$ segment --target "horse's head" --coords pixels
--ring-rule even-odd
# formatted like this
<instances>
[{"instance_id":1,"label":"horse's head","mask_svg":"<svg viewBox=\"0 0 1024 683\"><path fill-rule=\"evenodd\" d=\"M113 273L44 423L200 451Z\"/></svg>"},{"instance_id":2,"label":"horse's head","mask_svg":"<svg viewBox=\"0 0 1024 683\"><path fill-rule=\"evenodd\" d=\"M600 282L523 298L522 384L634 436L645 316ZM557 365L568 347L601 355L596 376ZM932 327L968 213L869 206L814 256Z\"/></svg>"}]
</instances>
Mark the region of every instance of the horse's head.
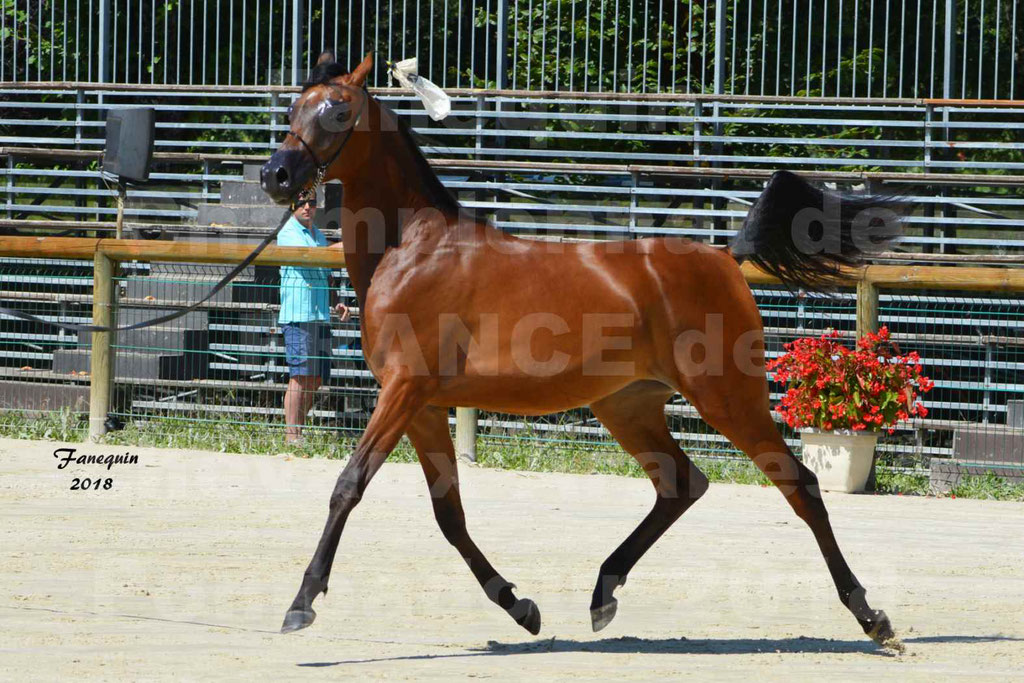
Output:
<instances>
[{"instance_id":1,"label":"horse's head","mask_svg":"<svg viewBox=\"0 0 1024 683\"><path fill-rule=\"evenodd\" d=\"M373 66L372 52L349 74L334 59L333 53L325 52L320 57L315 67L304 84L302 93L289 109L290 129L285 139L261 170L261 184L264 191L278 204L287 204L301 190L324 180L338 177L336 165L356 147L356 129L364 130L371 98L363 85Z\"/></svg>"}]
</instances>

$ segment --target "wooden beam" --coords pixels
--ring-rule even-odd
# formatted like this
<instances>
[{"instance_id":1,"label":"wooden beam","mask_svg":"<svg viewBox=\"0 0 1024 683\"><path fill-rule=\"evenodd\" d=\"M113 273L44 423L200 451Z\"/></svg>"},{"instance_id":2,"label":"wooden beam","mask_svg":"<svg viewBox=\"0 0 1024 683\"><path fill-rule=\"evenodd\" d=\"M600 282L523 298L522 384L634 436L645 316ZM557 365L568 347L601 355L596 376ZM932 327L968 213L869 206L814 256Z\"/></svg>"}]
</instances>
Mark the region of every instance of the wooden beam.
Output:
<instances>
[{"instance_id":1,"label":"wooden beam","mask_svg":"<svg viewBox=\"0 0 1024 683\"><path fill-rule=\"evenodd\" d=\"M877 286L869 280L865 279L857 283L856 335L858 339L870 332L877 332L879 325L879 294Z\"/></svg>"},{"instance_id":2,"label":"wooden beam","mask_svg":"<svg viewBox=\"0 0 1024 683\"><path fill-rule=\"evenodd\" d=\"M0 237L0 256L24 258L47 258L92 260L97 252L100 240L95 238L83 238L18 236L19 237Z\"/></svg>"},{"instance_id":3,"label":"wooden beam","mask_svg":"<svg viewBox=\"0 0 1024 683\"><path fill-rule=\"evenodd\" d=\"M253 251L255 245L207 242L181 242L158 240L116 240L104 239L99 242L98 249L111 257L121 261L136 260L159 262L211 263L239 263ZM311 247L279 247L271 244L253 262L262 265L287 265L317 267L342 267L346 264L343 250L335 248Z\"/></svg>"},{"instance_id":4,"label":"wooden beam","mask_svg":"<svg viewBox=\"0 0 1024 683\"><path fill-rule=\"evenodd\" d=\"M116 342L115 331L98 331L92 332L90 360L90 409L89 432L90 439L95 440L106 433L106 420L110 409L114 370L114 357L113 346ZM98 251L94 257L94 274L92 316L94 325L111 328L117 325L114 275L118 266L114 261Z\"/></svg>"},{"instance_id":5,"label":"wooden beam","mask_svg":"<svg viewBox=\"0 0 1024 683\"><path fill-rule=\"evenodd\" d=\"M117 261L138 260L142 261L231 264L241 262L252 250L254 245L210 242L181 242L161 240L127 240L84 238L19 236L15 237L0 237L0 257L51 258L91 260L98 251ZM1024 268L880 265L873 265L858 269L844 270L847 280L839 286L855 287L860 280L867 280L878 289L925 289L929 288L966 291L991 291L1024 292ZM284 247L270 245L254 262L261 265L294 265L314 267L341 267L345 265L344 252L339 249ZM740 269L750 285L778 285L779 281L748 262Z\"/></svg>"},{"instance_id":6,"label":"wooden beam","mask_svg":"<svg viewBox=\"0 0 1024 683\"><path fill-rule=\"evenodd\" d=\"M48 237L1 237L0 242L0 256L28 258L92 259L97 252L118 261L140 260L144 261L200 263L238 263L253 251L253 245L244 244L201 242L181 242L161 240L130 240ZM346 264L342 249L327 248L279 247L271 244L258 256L255 263L262 265L294 265L316 267L342 267Z\"/></svg>"},{"instance_id":7,"label":"wooden beam","mask_svg":"<svg viewBox=\"0 0 1024 683\"><path fill-rule=\"evenodd\" d=\"M866 268L865 277L880 288L891 289L917 289L932 288L971 291L996 291L1019 292L1024 291L1024 269L1014 268L959 267L945 266L915 266L873 265Z\"/></svg>"}]
</instances>

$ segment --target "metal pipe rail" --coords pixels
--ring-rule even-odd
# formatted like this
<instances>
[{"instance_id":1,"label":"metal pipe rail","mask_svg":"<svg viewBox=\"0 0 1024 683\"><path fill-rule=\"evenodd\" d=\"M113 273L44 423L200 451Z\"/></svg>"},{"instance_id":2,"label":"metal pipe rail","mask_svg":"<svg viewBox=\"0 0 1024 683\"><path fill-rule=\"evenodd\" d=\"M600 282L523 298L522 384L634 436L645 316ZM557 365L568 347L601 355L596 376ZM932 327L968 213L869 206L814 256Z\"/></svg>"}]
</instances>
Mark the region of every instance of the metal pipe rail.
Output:
<instances>
[{"instance_id":1,"label":"metal pipe rail","mask_svg":"<svg viewBox=\"0 0 1024 683\"><path fill-rule=\"evenodd\" d=\"M439 169L485 170L499 172L515 171L565 173L603 173L621 175L636 173L644 175L687 176L752 180L767 180L775 171L771 169L695 167L669 165L559 162L429 158L427 163ZM1015 186L1024 185L1024 175L961 173L931 173L864 171L838 171L826 169L808 169L799 171L802 176L818 181L875 182L913 183L935 185L970 185ZM103 150L81 150L16 146L0 146L0 157L99 160L103 155ZM214 162L227 163L264 163L270 154L242 154L154 152L154 161L190 163Z\"/></svg>"},{"instance_id":2,"label":"metal pipe rail","mask_svg":"<svg viewBox=\"0 0 1024 683\"><path fill-rule=\"evenodd\" d=\"M733 104L857 105L866 106L924 107L967 107L1024 108L1024 99L979 99L912 97L871 97L748 95L701 93L635 92L610 92L567 90L544 90L446 87L445 92L452 98L509 98L566 101L577 100L619 102L668 103L719 102ZM279 85L241 86L202 84L186 85L172 84L110 83L91 81L0 81L0 90L51 91L81 90L97 94L110 94L119 92L170 93L186 94L195 93L268 95L273 94L300 94L301 86ZM389 87L369 87L369 92L376 96L414 97L412 90Z\"/></svg>"},{"instance_id":3,"label":"metal pipe rail","mask_svg":"<svg viewBox=\"0 0 1024 683\"><path fill-rule=\"evenodd\" d=\"M813 0L799 6L765 0L737 4L728 0L630 1L599 0L597 4L500 0L485 5L415 0L392 13L366 0L344 3L311 0L293 3L178 3L162 7L103 2L69 5L39 1L3 14L0 27L10 37L0 45L0 80L94 79L106 81L230 83L297 83L323 47L338 46L340 61L352 65L371 49L390 61L417 54L421 59L420 73L445 87L482 82L505 86L560 90L660 92L686 91L753 94L812 93L999 97L1020 95L1016 48L1023 36L1017 0L1004 0L979 13L967 0L921 3L910 9L895 0L867 3ZM373 73L373 85L387 82L387 73ZM477 23L476 12L484 12L487 20Z\"/></svg>"},{"instance_id":4,"label":"metal pipe rail","mask_svg":"<svg viewBox=\"0 0 1024 683\"><path fill-rule=\"evenodd\" d=\"M755 180L767 180L775 170L752 168L690 167L670 165L554 162L431 158L427 162L434 168L447 169L484 170L498 172L515 171L565 173L596 173L622 175L636 174L655 176L685 176ZM822 181L915 183L933 185L970 185L1017 186L1024 185L1024 175L961 173L936 173L857 171L837 171L825 169L800 170L801 175L810 179ZM102 150L80 150L15 146L0 146L0 157L99 160L103 155ZM214 162L229 163L264 163L270 155L243 154L154 152L154 161L190 163Z\"/></svg>"},{"instance_id":5,"label":"metal pipe rail","mask_svg":"<svg viewBox=\"0 0 1024 683\"><path fill-rule=\"evenodd\" d=\"M402 116L413 114L417 130L443 141L423 148L445 182L473 206L496 212L496 225L511 232L606 232L627 234L672 234L723 241L774 167L794 168L817 180L878 189L880 185L907 187L923 207L910 218L907 242L926 250L1024 250L1020 234L1024 221L1024 164L1018 160L1024 144L1004 140L1000 132L1017 126L1024 111L1023 102L912 98L901 99L621 93L454 89L454 114L444 124L421 124L422 110L403 90L377 90ZM295 88L269 92L263 87L210 88L70 83L87 89L41 91L26 83L2 92L15 95L8 104L28 112L6 122L14 133L33 132L1 139L7 159L5 188L7 217L82 215L97 219L114 213L111 190L102 186L99 171L39 168L58 157L83 163L97 158L102 145L100 112L116 103L130 106L159 94L156 160L163 164L152 187L130 191L129 216L144 220L186 222L198 217L197 203L217 203L224 181L241 180L238 169L223 167L234 162L258 163L275 147L286 127L284 113ZM29 151L24 144L75 147L65 152ZM539 220L537 212L562 212L564 220ZM552 181L553 174L574 174L569 183ZM192 164L193 168L166 168L173 163ZM735 123L744 134L728 134ZM48 102L32 101L46 92ZM14 159L32 160L19 168ZM999 192L976 191L998 186Z\"/></svg>"}]
</instances>

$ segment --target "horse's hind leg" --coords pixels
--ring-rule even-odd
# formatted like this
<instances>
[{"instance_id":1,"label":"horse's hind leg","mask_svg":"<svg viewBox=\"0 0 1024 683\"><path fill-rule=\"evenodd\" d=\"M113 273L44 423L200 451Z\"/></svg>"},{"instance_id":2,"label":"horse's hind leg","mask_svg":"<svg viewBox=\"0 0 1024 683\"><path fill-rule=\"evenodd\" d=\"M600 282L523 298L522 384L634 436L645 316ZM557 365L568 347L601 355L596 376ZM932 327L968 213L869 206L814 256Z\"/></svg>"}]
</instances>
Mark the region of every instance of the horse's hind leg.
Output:
<instances>
[{"instance_id":1,"label":"horse's hind leg","mask_svg":"<svg viewBox=\"0 0 1024 683\"><path fill-rule=\"evenodd\" d=\"M528 599L517 599L513 592L514 586L499 575L468 534L459 491L456 460L445 409L428 407L418 413L406 432L416 450L428 484L435 517L444 536L459 552L491 601L503 608L516 622L535 635L539 633L541 625L541 615L535 603Z\"/></svg>"},{"instance_id":2,"label":"horse's hind leg","mask_svg":"<svg viewBox=\"0 0 1024 683\"><path fill-rule=\"evenodd\" d=\"M680 448L667 427L664 412L665 401L674 391L657 382L642 382L630 386L591 405L591 410L623 448L637 460L651 479L657 495L653 508L630 535L602 564L592 598L591 611L593 631L600 631L615 617L617 602L613 595L614 588L625 584L628 573L639 559L682 514L707 490L708 480L693 464Z\"/></svg>"},{"instance_id":3,"label":"horse's hind leg","mask_svg":"<svg viewBox=\"0 0 1024 683\"><path fill-rule=\"evenodd\" d=\"M735 375L684 380L683 392L707 422L740 448L779 489L798 516L809 526L823 555L842 602L854 615L867 635L880 644L894 646L897 642L885 612L872 610L865 599L865 591L849 567L836 541L818 485L816 476L792 454L774 423L769 412L767 383L763 375Z\"/></svg>"}]
</instances>

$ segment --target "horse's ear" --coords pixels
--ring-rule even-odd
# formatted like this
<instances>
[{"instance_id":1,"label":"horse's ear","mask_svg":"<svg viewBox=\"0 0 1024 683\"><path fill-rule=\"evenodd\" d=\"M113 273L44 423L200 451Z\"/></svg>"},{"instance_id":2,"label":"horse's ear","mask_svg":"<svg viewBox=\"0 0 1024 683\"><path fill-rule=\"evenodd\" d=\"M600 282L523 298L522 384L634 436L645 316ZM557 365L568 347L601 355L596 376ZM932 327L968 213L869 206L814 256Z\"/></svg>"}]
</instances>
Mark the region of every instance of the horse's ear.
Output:
<instances>
[{"instance_id":1,"label":"horse's ear","mask_svg":"<svg viewBox=\"0 0 1024 683\"><path fill-rule=\"evenodd\" d=\"M316 63L316 66L327 63L332 63L336 61L335 54L333 50L324 50L320 55Z\"/></svg>"},{"instance_id":2,"label":"horse's ear","mask_svg":"<svg viewBox=\"0 0 1024 683\"><path fill-rule=\"evenodd\" d=\"M348 81L351 85L362 86L365 82L366 78L372 70L373 66L373 52L369 52L358 66L349 74Z\"/></svg>"}]
</instances>

